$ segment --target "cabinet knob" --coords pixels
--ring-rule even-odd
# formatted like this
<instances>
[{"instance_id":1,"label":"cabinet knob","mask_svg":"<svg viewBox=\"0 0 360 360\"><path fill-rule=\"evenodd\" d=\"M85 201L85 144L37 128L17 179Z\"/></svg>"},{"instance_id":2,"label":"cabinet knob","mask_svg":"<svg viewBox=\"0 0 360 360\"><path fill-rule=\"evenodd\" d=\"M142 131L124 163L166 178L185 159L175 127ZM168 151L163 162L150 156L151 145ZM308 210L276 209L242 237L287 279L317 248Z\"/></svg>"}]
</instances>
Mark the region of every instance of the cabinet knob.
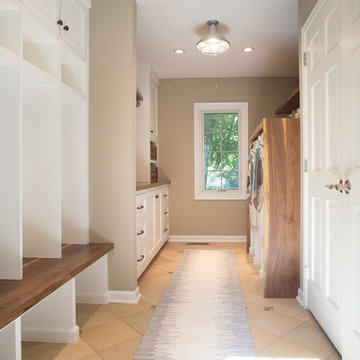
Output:
<instances>
[{"instance_id":1,"label":"cabinet knob","mask_svg":"<svg viewBox=\"0 0 360 360\"><path fill-rule=\"evenodd\" d=\"M164 215L167 215L168 213L168 211L166 211L165 210Z\"/></svg>"},{"instance_id":2,"label":"cabinet knob","mask_svg":"<svg viewBox=\"0 0 360 360\"><path fill-rule=\"evenodd\" d=\"M63 22L60 18L57 22L58 25L62 26L63 24Z\"/></svg>"},{"instance_id":3,"label":"cabinet knob","mask_svg":"<svg viewBox=\"0 0 360 360\"><path fill-rule=\"evenodd\" d=\"M164 232L167 232L168 230L168 228L166 228L165 227Z\"/></svg>"},{"instance_id":4,"label":"cabinet knob","mask_svg":"<svg viewBox=\"0 0 360 360\"><path fill-rule=\"evenodd\" d=\"M68 25L66 25L62 28L66 31L69 31L70 29Z\"/></svg>"},{"instance_id":5,"label":"cabinet knob","mask_svg":"<svg viewBox=\"0 0 360 360\"><path fill-rule=\"evenodd\" d=\"M159 195L155 195L155 198L158 199L159 197Z\"/></svg>"},{"instance_id":6,"label":"cabinet knob","mask_svg":"<svg viewBox=\"0 0 360 360\"><path fill-rule=\"evenodd\" d=\"M149 131L152 133L154 133L154 130Z\"/></svg>"},{"instance_id":7,"label":"cabinet knob","mask_svg":"<svg viewBox=\"0 0 360 360\"><path fill-rule=\"evenodd\" d=\"M137 235L141 235L144 234L144 230L141 230L141 231L137 233Z\"/></svg>"},{"instance_id":8,"label":"cabinet knob","mask_svg":"<svg viewBox=\"0 0 360 360\"><path fill-rule=\"evenodd\" d=\"M164 194L163 197L166 198L169 196L166 194Z\"/></svg>"},{"instance_id":9,"label":"cabinet knob","mask_svg":"<svg viewBox=\"0 0 360 360\"><path fill-rule=\"evenodd\" d=\"M137 258L137 262L141 262L145 257L146 256L142 255L141 256L138 260Z\"/></svg>"}]
</instances>

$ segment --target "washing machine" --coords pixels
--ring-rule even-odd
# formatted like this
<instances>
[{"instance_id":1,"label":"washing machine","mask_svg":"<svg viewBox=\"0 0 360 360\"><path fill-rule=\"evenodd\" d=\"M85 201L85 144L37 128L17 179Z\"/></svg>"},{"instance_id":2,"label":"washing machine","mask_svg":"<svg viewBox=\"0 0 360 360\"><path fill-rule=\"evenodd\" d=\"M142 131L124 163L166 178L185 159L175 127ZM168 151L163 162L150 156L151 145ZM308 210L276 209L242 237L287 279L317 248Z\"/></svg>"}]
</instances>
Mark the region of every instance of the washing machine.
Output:
<instances>
[{"instance_id":1,"label":"washing machine","mask_svg":"<svg viewBox=\"0 0 360 360\"><path fill-rule=\"evenodd\" d=\"M253 229L256 228L256 224L257 216L256 211L254 205L254 200L255 194L254 190L255 178L255 161L256 153L258 142L256 139L251 145L250 150L250 154L248 160L248 164L247 187L247 199L249 200L249 204L250 238L250 242L249 253L253 254L255 251L255 237Z\"/></svg>"},{"instance_id":2,"label":"washing machine","mask_svg":"<svg viewBox=\"0 0 360 360\"><path fill-rule=\"evenodd\" d=\"M260 265L259 273L259 277L263 279L264 273L264 211L263 207L264 199L264 175L263 138L261 134L254 142L249 158L249 170L251 167L251 176L249 180L251 183L251 196L249 196L250 235L250 247L249 252L254 254L253 264Z\"/></svg>"}]
</instances>

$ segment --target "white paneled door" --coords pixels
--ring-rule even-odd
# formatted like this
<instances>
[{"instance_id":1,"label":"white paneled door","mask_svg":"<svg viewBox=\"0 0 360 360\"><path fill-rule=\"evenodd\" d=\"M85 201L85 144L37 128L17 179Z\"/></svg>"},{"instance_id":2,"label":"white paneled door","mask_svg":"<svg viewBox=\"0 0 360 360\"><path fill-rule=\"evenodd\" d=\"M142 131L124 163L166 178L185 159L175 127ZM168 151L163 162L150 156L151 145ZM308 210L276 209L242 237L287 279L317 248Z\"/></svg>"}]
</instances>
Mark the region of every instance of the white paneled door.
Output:
<instances>
[{"instance_id":1,"label":"white paneled door","mask_svg":"<svg viewBox=\"0 0 360 360\"><path fill-rule=\"evenodd\" d=\"M308 307L317 319L337 348L343 355L343 360L358 359L360 352L360 195L359 191L360 177L360 47L360 0L319 0L302 31L304 57L303 76L304 156L308 163L308 169L304 176L305 182L304 204L305 208L304 234L306 247L305 264L308 269L306 280Z\"/></svg>"}]
</instances>

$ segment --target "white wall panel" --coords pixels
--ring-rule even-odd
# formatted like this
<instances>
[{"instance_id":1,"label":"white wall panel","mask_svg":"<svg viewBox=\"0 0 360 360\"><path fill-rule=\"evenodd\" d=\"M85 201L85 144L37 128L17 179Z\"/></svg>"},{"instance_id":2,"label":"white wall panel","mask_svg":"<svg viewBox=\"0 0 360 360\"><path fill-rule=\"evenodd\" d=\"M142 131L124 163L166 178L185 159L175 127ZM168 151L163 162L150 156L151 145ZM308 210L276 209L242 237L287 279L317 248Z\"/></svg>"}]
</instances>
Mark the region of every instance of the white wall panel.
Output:
<instances>
[{"instance_id":1,"label":"white wall panel","mask_svg":"<svg viewBox=\"0 0 360 360\"><path fill-rule=\"evenodd\" d=\"M326 75L326 90L325 88L326 96L326 115L325 119L326 127L326 169L334 169L339 167L339 107L339 84L338 67L336 64Z\"/></svg>"},{"instance_id":2,"label":"white wall panel","mask_svg":"<svg viewBox=\"0 0 360 360\"><path fill-rule=\"evenodd\" d=\"M352 114L353 118L352 124L353 128L353 149L352 153L354 158L353 157L353 162L355 167L360 167L360 43L353 50L352 54L353 62L352 60L353 66L353 110Z\"/></svg>"},{"instance_id":3,"label":"white wall panel","mask_svg":"<svg viewBox=\"0 0 360 360\"><path fill-rule=\"evenodd\" d=\"M311 116L313 120L311 122L311 170L320 170L322 167L322 146L324 134L322 127L322 111L321 104L322 106L321 95L321 88L322 82L321 84L320 80L311 86Z\"/></svg>"},{"instance_id":4,"label":"white wall panel","mask_svg":"<svg viewBox=\"0 0 360 360\"><path fill-rule=\"evenodd\" d=\"M341 207L339 203L332 201L327 201L326 206L326 296L334 306L338 309L340 293L339 280L341 271L340 264L340 250L339 241L341 241Z\"/></svg>"},{"instance_id":5,"label":"white wall panel","mask_svg":"<svg viewBox=\"0 0 360 360\"><path fill-rule=\"evenodd\" d=\"M360 208L353 208L352 211L352 261L353 267L352 272L353 276L352 281L352 287L353 291L352 296L352 303L353 323L352 325L353 331L360 340Z\"/></svg>"},{"instance_id":6,"label":"white wall panel","mask_svg":"<svg viewBox=\"0 0 360 360\"><path fill-rule=\"evenodd\" d=\"M328 16L326 20L325 21L325 38L326 54L330 54L333 49L337 46L338 42L338 10L336 7Z\"/></svg>"},{"instance_id":7,"label":"white wall panel","mask_svg":"<svg viewBox=\"0 0 360 360\"><path fill-rule=\"evenodd\" d=\"M311 279L317 287L321 290L322 288L322 280L323 276L322 272L323 266L323 242L322 217L323 209L322 200L318 198L312 198L312 206L311 210L312 216L312 230L311 247L312 251L311 268Z\"/></svg>"}]
</instances>

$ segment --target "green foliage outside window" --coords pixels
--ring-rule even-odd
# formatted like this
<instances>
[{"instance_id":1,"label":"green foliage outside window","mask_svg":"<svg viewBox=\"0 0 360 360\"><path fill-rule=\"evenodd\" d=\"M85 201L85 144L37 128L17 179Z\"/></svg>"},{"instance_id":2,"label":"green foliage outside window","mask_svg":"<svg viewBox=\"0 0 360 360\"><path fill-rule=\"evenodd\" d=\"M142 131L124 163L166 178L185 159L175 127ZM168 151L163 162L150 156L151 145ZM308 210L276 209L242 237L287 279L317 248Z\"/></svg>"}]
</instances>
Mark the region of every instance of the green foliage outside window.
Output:
<instances>
[{"instance_id":1,"label":"green foliage outside window","mask_svg":"<svg viewBox=\"0 0 360 360\"><path fill-rule=\"evenodd\" d=\"M204 113L204 174L205 190L214 190L218 189L227 190L239 190L239 167L238 138L238 113Z\"/></svg>"}]
</instances>

